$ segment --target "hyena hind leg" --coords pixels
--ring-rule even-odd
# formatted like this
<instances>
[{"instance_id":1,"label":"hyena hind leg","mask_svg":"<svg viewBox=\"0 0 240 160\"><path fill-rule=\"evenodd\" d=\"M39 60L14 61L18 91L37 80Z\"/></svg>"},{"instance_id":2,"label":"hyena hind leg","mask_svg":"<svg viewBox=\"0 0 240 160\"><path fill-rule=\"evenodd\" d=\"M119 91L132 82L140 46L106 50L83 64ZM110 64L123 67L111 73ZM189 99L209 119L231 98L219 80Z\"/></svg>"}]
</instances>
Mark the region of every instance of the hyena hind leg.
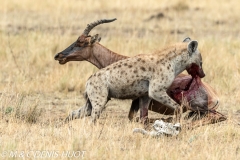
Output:
<instances>
[{"instance_id":1,"label":"hyena hind leg","mask_svg":"<svg viewBox=\"0 0 240 160\"><path fill-rule=\"evenodd\" d=\"M91 102L88 100L90 99L88 99L85 105L82 107L76 110L72 111L69 115L65 120L65 122L72 121L70 120L82 118L84 117L91 116L92 108Z\"/></svg>"},{"instance_id":2,"label":"hyena hind leg","mask_svg":"<svg viewBox=\"0 0 240 160\"><path fill-rule=\"evenodd\" d=\"M92 122L95 123L97 118L99 118L100 114L105 107L106 104L109 99L108 100L109 88L105 85L96 84L92 85L87 85L86 92L90 101L92 105L92 113L91 111Z\"/></svg>"},{"instance_id":3,"label":"hyena hind leg","mask_svg":"<svg viewBox=\"0 0 240 160\"><path fill-rule=\"evenodd\" d=\"M95 123L97 122L95 121L99 118L102 111L104 109L107 102L107 97L104 99L99 100L101 99L93 100L91 100L92 106L93 107L92 110L91 114L92 118L92 122Z\"/></svg>"}]
</instances>

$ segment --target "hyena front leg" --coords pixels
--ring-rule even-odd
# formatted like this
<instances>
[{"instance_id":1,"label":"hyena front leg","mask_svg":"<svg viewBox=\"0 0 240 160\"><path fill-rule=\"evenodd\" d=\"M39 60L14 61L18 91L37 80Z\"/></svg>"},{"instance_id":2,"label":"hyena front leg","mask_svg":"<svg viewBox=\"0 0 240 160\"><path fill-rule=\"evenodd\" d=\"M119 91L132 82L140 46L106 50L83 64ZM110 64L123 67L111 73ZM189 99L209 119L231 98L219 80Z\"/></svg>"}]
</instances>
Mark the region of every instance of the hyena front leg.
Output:
<instances>
[{"instance_id":1,"label":"hyena front leg","mask_svg":"<svg viewBox=\"0 0 240 160\"><path fill-rule=\"evenodd\" d=\"M158 83L162 81L157 80L156 81L152 81L149 85L149 92L148 90L149 97L150 97L155 100L164 105L169 107L170 108L175 110L176 120L174 121L179 122L180 122L181 115L180 109L181 111L180 105L178 104L172 99L168 95L166 91L168 86L163 86L162 84L164 83Z\"/></svg>"},{"instance_id":2,"label":"hyena front leg","mask_svg":"<svg viewBox=\"0 0 240 160\"><path fill-rule=\"evenodd\" d=\"M165 87L157 84L161 84L159 80L154 82L153 82L149 84L149 97L150 97L155 100L164 105L169 107L170 108L175 110L175 114L177 114L177 117L180 112L180 105L177 103L167 95L166 90L167 87Z\"/></svg>"},{"instance_id":3,"label":"hyena front leg","mask_svg":"<svg viewBox=\"0 0 240 160\"><path fill-rule=\"evenodd\" d=\"M174 112L176 116L175 118L175 122L180 122L181 116L181 109L179 104L178 104L169 97L165 91L153 92L155 91L151 92L153 91L149 92L149 97L150 97L162 104L169 107L170 108L174 109Z\"/></svg>"}]
</instances>

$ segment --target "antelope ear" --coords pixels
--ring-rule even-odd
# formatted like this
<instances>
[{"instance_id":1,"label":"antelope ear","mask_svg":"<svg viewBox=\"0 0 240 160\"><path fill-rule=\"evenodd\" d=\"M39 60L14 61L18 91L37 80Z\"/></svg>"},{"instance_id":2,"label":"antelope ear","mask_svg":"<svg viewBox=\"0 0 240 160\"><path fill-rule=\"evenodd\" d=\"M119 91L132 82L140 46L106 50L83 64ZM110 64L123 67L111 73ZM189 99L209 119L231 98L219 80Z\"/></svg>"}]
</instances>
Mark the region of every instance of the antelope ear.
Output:
<instances>
[{"instance_id":1,"label":"antelope ear","mask_svg":"<svg viewBox=\"0 0 240 160\"><path fill-rule=\"evenodd\" d=\"M184 42L190 42L191 40L191 38L190 37L186 37L183 41Z\"/></svg>"},{"instance_id":2,"label":"antelope ear","mask_svg":"<svg viewBox=\"0 0 240 160\"><path fill-rule=\"evenodd\" d=\"M101 37L100 36L97 40L99 43L101 41Z\"/></svg>"},{"instance_id":3,"label":"antelope ear","mask_svg":"<svg viewBox=\"0 0 240 160\"><path fill-rule=\"evenodd\" d=\"M98 34L97 34L93 36L92 35L90 42L92 44L96 42L97 40L98 42Z\"/></svg>"},{"instance_id":4,"label":"antelope ear","mask_svg":"<svg viewBox=\"0 0 240 160\"><path fill-rule=\"evenodd\" d=\"M196 41L192 41L190 42L189 42L188 46L188 50L189 56L193 56L191 55L196 51L198 46L198 42Z\"/></svg>"}]
</instances>

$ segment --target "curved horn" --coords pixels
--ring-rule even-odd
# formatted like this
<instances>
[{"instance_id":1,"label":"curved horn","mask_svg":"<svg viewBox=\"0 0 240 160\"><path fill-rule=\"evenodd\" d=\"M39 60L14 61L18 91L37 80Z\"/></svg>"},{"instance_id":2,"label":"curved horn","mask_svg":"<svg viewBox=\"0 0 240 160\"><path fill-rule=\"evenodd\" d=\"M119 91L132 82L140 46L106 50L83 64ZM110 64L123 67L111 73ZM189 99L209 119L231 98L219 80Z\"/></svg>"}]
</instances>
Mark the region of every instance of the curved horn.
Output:
<instances>
[{"instance_id":1,"label":"curved horn","mask_svg":"<svg viewBox=\"0 0 240 160\"><path fill-rule=\"evenodd\" d=\"M96 26L103 23L108 23L116 20L116 18L112 19L104 19L96 21L87 25L86 29L84 30L83 35L87 36L92 29Z\"/></svg>"}]
</instances>

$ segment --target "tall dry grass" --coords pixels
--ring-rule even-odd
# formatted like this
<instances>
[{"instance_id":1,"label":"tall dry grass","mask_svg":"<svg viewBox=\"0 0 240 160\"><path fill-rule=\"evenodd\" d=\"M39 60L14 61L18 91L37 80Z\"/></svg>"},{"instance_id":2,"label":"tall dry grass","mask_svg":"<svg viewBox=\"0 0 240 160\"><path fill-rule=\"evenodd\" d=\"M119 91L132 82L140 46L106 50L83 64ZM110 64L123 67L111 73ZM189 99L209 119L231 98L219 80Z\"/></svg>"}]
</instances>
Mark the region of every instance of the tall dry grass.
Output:
<instances>
[{"instance_id":1,"label":"tall dry grass","mask_svg":"<svg viewBox=\"0 0 240 160\"><path fill-rule=\"evenodd\" d=\"M238 0L228 1L209 1L205 0L199 1L164 0L158 1L101 1L87 0L83 1L71 0L53 1L5 0L1 2L0 13L0 56L1 62L0 83L0 158L5 159L11 158L1 156L4 151L30 151L34 150L65 151L86 151L84 159L240 159L240 128L238 124L240 120L240 107L239 103L240 87L240 56L239 52L240 48L239 16L240 4ZM78 108L85 103L82 95L87 78L98 69L86 62L72 62L62 66L53 59L54 55L68 46L82 33L87 24L98 19L115 17L119 19L115 22L98 26L91 33L92 35L98 33L102 38L101 44L114 51L125 55L132 56L143 53L148 54L169 44L180 41L187 36L197 40L203 57L203 64L206 75L204 81L208 83L218 92L221 103L219 111L229 116L227 122L202 127L192 130L183 130L178 137L166 137L155 139L132 134L133 128L143 126L137 123L130 123L127 118L127 114L131 101L124 101L114 100L109 103L98 124L94 126L89 124L89 118L82 120L76 120L67 125L60 125L60 120L64 118L70 110ZM152 113L151 116L161 116ZM64 159L68 157L57 157Z\"/></svg>"}]
</instances>

